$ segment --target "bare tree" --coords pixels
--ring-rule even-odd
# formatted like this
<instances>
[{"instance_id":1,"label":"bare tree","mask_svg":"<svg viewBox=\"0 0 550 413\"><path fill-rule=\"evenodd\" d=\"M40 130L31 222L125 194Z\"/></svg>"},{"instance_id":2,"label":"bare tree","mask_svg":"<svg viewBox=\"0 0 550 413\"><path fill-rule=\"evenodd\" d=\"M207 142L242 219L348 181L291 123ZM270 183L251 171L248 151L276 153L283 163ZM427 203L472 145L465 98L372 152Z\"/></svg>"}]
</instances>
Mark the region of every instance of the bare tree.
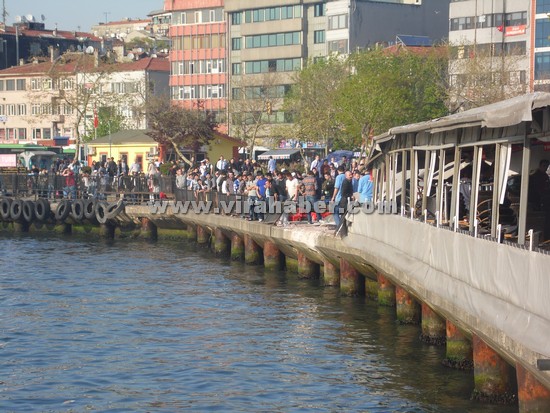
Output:
<instances>
[{"instance_id":1,"label":"bare tree","mask_svg":"<svg viewBox=\"0 0 550 413\"><path fill-rule=\"evenodd\" d=\"M229 105L230 127L230 133L237 138L247 143L248 152L252 154L256 145L261 141L268 142L274 125L283 121L284 113L278 110L283 102L284 95L289 87L284 85L282 77L275 73L267 73L257 76L243 77L233 80Z\"/></svg>"}]
</instances>

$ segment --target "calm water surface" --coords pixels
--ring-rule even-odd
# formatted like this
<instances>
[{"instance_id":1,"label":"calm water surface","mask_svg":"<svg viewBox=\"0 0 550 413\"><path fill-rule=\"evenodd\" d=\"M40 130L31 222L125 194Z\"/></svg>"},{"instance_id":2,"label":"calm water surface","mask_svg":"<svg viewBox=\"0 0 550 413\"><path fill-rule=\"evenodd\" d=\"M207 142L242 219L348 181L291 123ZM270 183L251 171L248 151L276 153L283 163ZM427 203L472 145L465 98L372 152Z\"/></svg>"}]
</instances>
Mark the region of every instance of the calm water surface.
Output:
<instances>
[{"instance_id":1,"label":"calm water surface","mask_svg":"<svg viewBox=\"0 0 550 413\"><path fill-rule=\"evenodd\" d=\"M473 387L473 373L450 370L440 365L445 349L421 344L418 326L397 326L393 309L380 308L360 298L340 297L336 289L321 287L318 282L299 280L293 276L214 258L209 252L192 244L169 242L150 243L134 241L98 242L75 238L41 238L0 236L0 369L0 412L213 412L517 412L517 408L508 409L468 401Z\"/></svg>"}]
</instances>

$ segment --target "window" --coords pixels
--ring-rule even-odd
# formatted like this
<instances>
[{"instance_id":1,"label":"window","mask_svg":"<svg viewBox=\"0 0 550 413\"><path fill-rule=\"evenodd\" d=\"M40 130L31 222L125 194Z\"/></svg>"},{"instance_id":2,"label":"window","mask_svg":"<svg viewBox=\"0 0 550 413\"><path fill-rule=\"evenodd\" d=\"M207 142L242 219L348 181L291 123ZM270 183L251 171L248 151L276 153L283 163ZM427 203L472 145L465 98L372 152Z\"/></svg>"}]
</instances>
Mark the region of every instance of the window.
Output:
<instances>
[{"instance_id":1,"label":"window","mask_svg":"<svg viewBox=\"0 0 550 413\"><path fill-rule=\"evenodd\" d=\"M536 13L546 13L550 12L550 0L537 0L536 5Z\"/></svg>"},{"instance_id":2,"label":"window","mask_svg":"<svg viewBox=\"0 0 550 413\"><path fill-rule=\"evenodd\" d=\"M329 16L328 19L328 30L334 30L346 28L348 27L348 16L347 14L343 14L341 15Z\"/></svg>"},{"instance_id":3,"label":"window","mask_svg":"<svg viewBox=\"0 0 550 413\"><path fill-rule=\"evenodd\" d=\"M15 89L15 80L13 79L10 79L6 80L6 90L9 91L14 91Z\"/></svg>"},{"instance_id":4,"label":"window","mask_svg":"<svg viewBox=\"0 0 550 413\"><path fill-rule=\"evenodd\" d=\"M6 130L2 128L0 130L0 140L5 140L6 138Z\"/></svg>"},{"instance_id":5,"label":"window","mask_svg":"<svg viewBox=\"0 0 550 413\"><path fill-rule=\"evenodd\" d=\"M27 114L26 105L27 104L17 104L17 115L21 116L25 116Z\"/></svg>"},{"instance_id":6,"label":"window","mask_svg":"<svg viewBox=\"0 0 550 413\"><path fill-rule=\"evenodd\" d=\"M325 42L325 31L323 30L317 30L319 31L314 31L314 43L316 44L320 44Z\"/></svg>"},{"instance_id":7,"label":"window","mask_svg":"<svg viewBox=\"0 0 550 413\"><path fill-rule=\"evenodd\" d=\"M0 91L4 91L4 80L0 80Z\"/></svg>"},{"instance_id":8,"label":"window","mask_svg":"<svg viewBox=\"0 0 550 413\"><path fill-rule=\"evenodd\" d=\"M240 25L242 22L242 12L235 12L231 14L231 24L234 25Z\"/></svg>"},{"instance_id":9,"label":"window","mask_svg":"<svg viewBox=\"0 0 550 413\"><path fill-rule=\"evenodd\" d=\"M10 116L15 116L16 114L16 105L14 104L8 104L6 105L7 115Z\"/></svg>"},{"instance_id":10,"label":"window","mask_svg":"<svg viewBox=\"0 0 550 413\"><path fill-rule=\"evenodd\" d=\"M5 107L2 103L0 106L0 116L4 116L5 114Z\"/></svg>"},{"instance_id":11,"label":"window","mask_svg":"<svg viewBox=\"0 0 550 413\"><path fill-rule=\"evenodd\" d=\"M240 75L241 73L241 63L232 63L232 74L235 75Z\"/></svg>"},{"instance_id":12,"label":"window","mask_svg":"<svg viewBox=\"0 0 550 413\"><path fill-rule=\"evenodd\" d=\"M33 140L38 140L42 139L42 130L39 128L32 130L33 134Z\"/></svg>"},{"instance_id":13,"label":"window","mask_svg":"<svg viewBox=\"0 0 550 413\"><path fill-rule=\"evenodd\" d=\"M241 50L241 38L239 37L235 38L232 38L232 50Z\"/></svg>"},{"instance_id":14,"label":"window","mask_svg":"<svg viewBox=\"0 0 550 413\"><path fill-rule=\"evenodd\" d=\"M17 138L20 140L26 140L27 138L27 132L25 128L18 128L17 131Z\"/></svg>"},{"instance_id":15,"label":"window","mask_svg":"<svg viewBox=\"0 0 550 413\"><path fill-rule=\"evenodd\" d=\"M340 54L344 54L348 53L348 50L347 39L340 39L342 40L329 41L327 44L329 52L335 52Z\"/></svg>"},{"instance_id":16,"label":"window","mask_svg":"<svg viewBox=\"0 0 550 413\"><path fill-rule=\"evenodd\" d=\"M43 128L43 139L50 139L52 138L51 129L49 128Z\"/></svg>"},{"instance_id":17,"label":"window","mask_svg":"<svg viewBox=\"0 0 550 413\"><path fill-rule=\"evenodd\" d=\"M527 12L516 12L512 13L507 13L505 17L505 26L510 27L508 26L513 26L526 25L527 23Z\"/></svg>"},{"instance_id":18,"label":"window","mask_svg":"<svg viewBox=\"0 0 550 413\"><path fill-rule=\"evenodd\" d=\"M26 90L26 79L17 79L16 84L17 91L18 90ZM51 79L50 80L51 82Z\"/></svg>"},{"instance_id":19,"label":"window","mask_svg":"<svg viewBox=\"0 0 550 413\"><path fill-rule=\"evenodd\" d=\"M314 16L317 17L325 16L326 10L326 8L325 3L319 3L314 5Z\"/></svg>"}]
</instances>

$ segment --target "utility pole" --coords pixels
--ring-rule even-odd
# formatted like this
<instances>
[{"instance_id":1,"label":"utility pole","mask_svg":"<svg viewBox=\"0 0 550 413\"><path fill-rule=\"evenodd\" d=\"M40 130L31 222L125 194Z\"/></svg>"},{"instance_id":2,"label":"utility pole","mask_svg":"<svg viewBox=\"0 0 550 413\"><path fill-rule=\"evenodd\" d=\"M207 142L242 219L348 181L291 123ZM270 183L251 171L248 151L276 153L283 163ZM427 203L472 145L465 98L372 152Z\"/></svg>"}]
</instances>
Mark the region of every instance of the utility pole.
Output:
<instances>
[{"instance_id":1,"label":"utility pole","mask_svg":"<svg viewBox=\"0 0 550 413\"><path fill-rule=\"evenodd\" d=\"M112 13L110 12L103 12L103 13L105 16L105 23L108 23L108 15Z\"/></svg>"},{"instance_id":2,"label":"utility pole","mask_svg":"<svg viewBox=\"0 0 550 413\"><path fill-rule=\"evenodd\" d=\"M8 15L6 8L5 0L3 0L2 13L2 20L5 27L6 24L6 19Z\"/></svg>"}]
</instances>

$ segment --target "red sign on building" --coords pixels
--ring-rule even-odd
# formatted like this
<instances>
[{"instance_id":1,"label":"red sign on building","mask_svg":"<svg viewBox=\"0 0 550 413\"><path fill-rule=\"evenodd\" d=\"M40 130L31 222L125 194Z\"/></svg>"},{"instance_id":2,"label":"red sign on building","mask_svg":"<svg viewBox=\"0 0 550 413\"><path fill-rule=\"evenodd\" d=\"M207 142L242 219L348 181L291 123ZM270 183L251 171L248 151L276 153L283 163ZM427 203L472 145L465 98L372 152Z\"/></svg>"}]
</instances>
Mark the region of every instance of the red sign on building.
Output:
<instances>
[{"instance_id":1,"label":"red sign on building","mask_svg":"<svg viewBox=\"0 0 550 413\"><path fill-rule=\"evenodd\" d=\"M504 35L506 36L510 36L521 35L526 33L526 25L520 25L516 26L511 26L505 27L505 30Z\"/></svg>"}]
</instances>

